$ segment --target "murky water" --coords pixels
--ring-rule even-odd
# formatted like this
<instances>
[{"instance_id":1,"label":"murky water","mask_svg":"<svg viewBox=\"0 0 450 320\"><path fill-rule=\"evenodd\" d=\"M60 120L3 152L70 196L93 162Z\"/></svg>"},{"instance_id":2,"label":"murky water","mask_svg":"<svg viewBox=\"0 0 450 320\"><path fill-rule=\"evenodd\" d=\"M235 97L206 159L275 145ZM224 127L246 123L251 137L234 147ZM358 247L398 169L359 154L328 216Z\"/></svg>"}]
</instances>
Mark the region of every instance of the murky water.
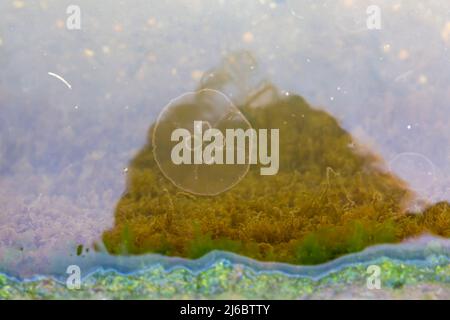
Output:
<instances>
[{"instance_id":1,"label":"murky water","mask_svg":"<svg viewBox=\"0 0 450 320\"><path fill-rule=\"evenodd\" d=\"M35 1L31 2L3 0L0 4L0 171L0 263L4 269L29 275L54 270L45 266L57 256L76 255L77 244L91 245L113 222L114 208L123 191L128 162L146 141L148 127L171 99L194 89L223 58L238 50L248 50L254 58L254 79L271 81L282 90L302 95L312 104L329 112L357 139L385 159L386 168L407 181L420 197L431 203L450 199L450 19L450 3L444 0L426 1L294 1L143 1L78 1L82 15L81 31L66 30L66 9L70 1ZM368 30L366 26L366 7L375 4L381 8L382 30ZM239 88L243 92L255 84L250 79ZM228 93L238 104L240 97L232 89ZM66 84L48 73L59 75L66 80Z\"/></svg>"}]
</instances>

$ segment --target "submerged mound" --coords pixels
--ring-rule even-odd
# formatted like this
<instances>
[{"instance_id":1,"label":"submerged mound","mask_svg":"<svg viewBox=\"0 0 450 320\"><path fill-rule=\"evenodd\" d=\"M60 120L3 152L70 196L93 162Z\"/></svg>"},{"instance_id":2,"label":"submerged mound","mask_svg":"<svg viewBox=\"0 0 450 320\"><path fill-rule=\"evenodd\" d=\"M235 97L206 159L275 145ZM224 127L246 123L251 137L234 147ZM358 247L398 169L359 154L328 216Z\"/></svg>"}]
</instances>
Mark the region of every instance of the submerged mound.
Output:
<instances>
[{"instance_id":1,"label":"submerged mound","mask_svg":"<svg viewBox=\"0 0 450 320\"><path fill-rule=\"evenodd\" d=\"M397 242L409 237L429 232L446 237L450 236L450 209L448 203L437 204L420 214L409 213L404 210L405 204L414 196L405 183L383 169L383 163L378 157L357 145L351 135L328 113L313 108L301 97L293 94L280 96L274 87L267 83L256 93L241 85L243 67L237 67L242 56L230 57L215 73L215 81L204 81L201 88L223 89L235 81L235 87L241 89L239 97L233 100L254 129L280 129L279 144L280 160L278 174L271 176L260 176L260 166L252 165L246 176L232 188L215 196L200 196L180 190L164 176L154 158L152 140L154 125L150 129L147 143L130 163L127 179L127 189L117 205L115 216L115 226L102 236L108 252L115 254L139 254L153 252L173 256L197 258L212 250L226 250L264 261L275 261L299 264L314 264L324 262L344 254L359 251L372 244Z\"/></svg>"}]
</instances>

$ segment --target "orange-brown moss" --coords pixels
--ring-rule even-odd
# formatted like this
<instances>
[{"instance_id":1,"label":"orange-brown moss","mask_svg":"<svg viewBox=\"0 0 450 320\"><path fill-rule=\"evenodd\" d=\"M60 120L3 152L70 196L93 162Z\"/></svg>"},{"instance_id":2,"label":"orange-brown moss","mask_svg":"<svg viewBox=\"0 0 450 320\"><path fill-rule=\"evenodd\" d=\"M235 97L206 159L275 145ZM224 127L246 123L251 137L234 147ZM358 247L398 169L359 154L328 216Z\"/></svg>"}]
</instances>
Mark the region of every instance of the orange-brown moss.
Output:
<instances>
[{"instance_id":1,"label":"orange-brown moss","mask_svg":"<svg viewBox=\"0 0 450 320\"><path fill-rule=\"evenodd\" d=\"M114 227L102 236L108 252L115 254L137 254L153 252L174 256L197 258L214 249L231 251L260 260L307 264L321 263L345 254L361 250L370 245L395 242L427 232L446 237L450 236L450 210L448 202L437 204L418 214L410 214L403 209L414 196L404 182L382 169L384 163L372 153L357 146L351 135L344 130L334 118L325 112L311 108L304 99L296 95L280 96L274 87L266 82L265 89L254 92L246 85L251 82L245 65L250 60L252 75L255 62L247 52L232 55L202 83L201 88L237 87L238 106L254 128L280 129L280 170L276 176L260 176L258 166L253 166L243 180L229 191L213 197L197 196L181 191L164 177L154 160L151 143L152 127L149 131L148 142L130 163L127 179L127 190L117 204Z\"/></svg>"},{"instance_id":2,"label":"orange-brown moss","mask_svg":"<svg viewBox=\"0 0 450 320\"><path fill-rule=\"evenodd\" d=\"M258 168L254 166L249 173L237 186L222 194L212 197L196 196L180 191L162 175L153 158L151 142L146 145L132 161L129 169L127 190L117 205L115 228L104 233L103 240L108 250L114 254L135 254L154 252L175 256L196 258L214 249L227 250L261 260L308 264L320 263L347 253L358 251L373 244L399 241L407 237L429 232L446 237L450 236L449 204L444 203L433 206L421 214L409 214L402 209L402 205L410 199L412 194L401 180L381 170L381 161L371 153L355 151L352 138L328 113L312 109L301 97L291 96L274 102L264 107L252 108L244 105L240 108L255 128L280 128L280 172L275 176L260 176Z\"/></svg>"}]
</instances>

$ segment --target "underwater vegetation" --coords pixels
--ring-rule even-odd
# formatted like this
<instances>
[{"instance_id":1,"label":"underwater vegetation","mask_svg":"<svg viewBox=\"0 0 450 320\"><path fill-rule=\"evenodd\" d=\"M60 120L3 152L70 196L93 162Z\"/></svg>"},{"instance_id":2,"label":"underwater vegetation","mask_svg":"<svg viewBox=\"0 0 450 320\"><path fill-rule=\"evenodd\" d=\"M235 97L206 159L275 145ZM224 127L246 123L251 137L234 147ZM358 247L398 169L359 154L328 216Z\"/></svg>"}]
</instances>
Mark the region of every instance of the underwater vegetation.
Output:
<instances>
[{"instance_id":1,"label":"underwater vegetation","mask_svg":"<svg viewBox=\"0 0 450 320\"><path fill-rule=\"evenodd\" d=\"M192 260L185 263L170 264L158 263L145 264L127 272L120 271L116 268L98 269L84 277L79 291L67 289L65 276L44 276L21 280L11 278L0 273L0 299L331 299L353 298L372 299L450 299L450 279L449 248L444 241L431 238L422 243L418 242L367 249L363 252L347 256L325 265L309 267L256 262L246 258L227 253L214 252L200 260ZM380 267L382 274L381 290L367 290L367 267L374 264ZM137 257L116 257L116 259L132 259Z\"/></svg>"},{"instance_id":2,"label":"underwater vegetation","mask_svg":"<svg viewBox=\"0 0 450 320\"><path fill-rule=\"evenodd\" d=\"M446 299L450 298L449 271L449 264L423 268L387 260L379 263L385 272L385 285L382 290L366 290L366 282L365 266L350 266L339 272L333 273L318 280L302 277L294 277L278 273L257 273L250 268L239 265L232 265L227 261L219 261L212 267L198 274L193 273L181 268L168 272L161 268L157 267L133 275L123 275L113 271L99 272L89 277L84 283L82 290L70 290L62 283L50 278L44 278L32 281L18 282L11 280L0 274L0 299L313 299L358 297L368 299Z\"/></svg>"},{"instance_id":3,"label":"underwater vegetation","mask_svg":"<svg viewBox=\"0 0 450 320\"><path fill-rule=\"evenodd\" d=\"M259 165L253 165L246 176L234 188L215 196L197 196L178 189L162 174L154 158L152 142L153 125L149 131L147 143L131 161L127 173L127 189L116 206L114 227L103 234L103 243L111 254L142 254L152 252L172 256L198 258L213 250L229 251L263 261L275 261L296 264L319 264L349 253L360 251L369 246L382 243L396 243L408 238L427 233L450 238L450 204L442 202L427 207L421 212L411 212L406 209L408 203L414 199L414 194L402 180L385 170L383 161L356 141L330 114L312 107L301 97L292 93L283 95L269 83L265 83L262 89L252 91L242 85L241 61L239 54L227 60L213 74L217 75L216 80L203 82L199 89L208 88L221 89L234 84L237 88L243 88L241 98L233 101L255 129L280 129L280 161L278 175L261 177Z\"/></svg>"}]
</instances>

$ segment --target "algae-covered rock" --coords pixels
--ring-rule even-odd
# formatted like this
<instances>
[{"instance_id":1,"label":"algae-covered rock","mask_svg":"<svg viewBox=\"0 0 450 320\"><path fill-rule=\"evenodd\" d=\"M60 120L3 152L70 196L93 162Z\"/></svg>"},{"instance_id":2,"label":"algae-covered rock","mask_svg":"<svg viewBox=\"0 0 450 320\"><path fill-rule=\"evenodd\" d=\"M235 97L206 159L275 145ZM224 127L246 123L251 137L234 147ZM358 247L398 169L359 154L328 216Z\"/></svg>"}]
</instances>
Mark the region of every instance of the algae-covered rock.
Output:
<instances>
[{"instance_id":1,"label":"algae-covered rock","mask_svg":"<svg viewBox=\"0 0 450 320\"><path fill-rule=\"evenodd\" d=\"M450 209L446 202L427 209L423 214L409 214L404 208L413 195L404 182L383 169L383 161L357 143L330 114L312 107L301 97L293 94L281 95L274 86L265 83L262 90L252 91L241 83L246 73L235 71L245 69L238 55L230 58L213 73L220 80L203 82L200 89L207 88L221 89L227 87L244 88L235 103L254 129L279 129L279 172L272 176L261 176L259 165L252 165L246 176L233 188L214 196L198 196L179 189L162 174L154 158L152 142L153 125L150 129L147 143L131 162L127 175L127 189L118 203L115 214L115 226L102 236L108 252L115 254L139 254L151 252L174 256L197 258L212 250L227 250L261 260L306 264L320 263L374 244L396 242L408 237L430 232L446 237L450 236Z\"/></svg>"}]
</instances>

